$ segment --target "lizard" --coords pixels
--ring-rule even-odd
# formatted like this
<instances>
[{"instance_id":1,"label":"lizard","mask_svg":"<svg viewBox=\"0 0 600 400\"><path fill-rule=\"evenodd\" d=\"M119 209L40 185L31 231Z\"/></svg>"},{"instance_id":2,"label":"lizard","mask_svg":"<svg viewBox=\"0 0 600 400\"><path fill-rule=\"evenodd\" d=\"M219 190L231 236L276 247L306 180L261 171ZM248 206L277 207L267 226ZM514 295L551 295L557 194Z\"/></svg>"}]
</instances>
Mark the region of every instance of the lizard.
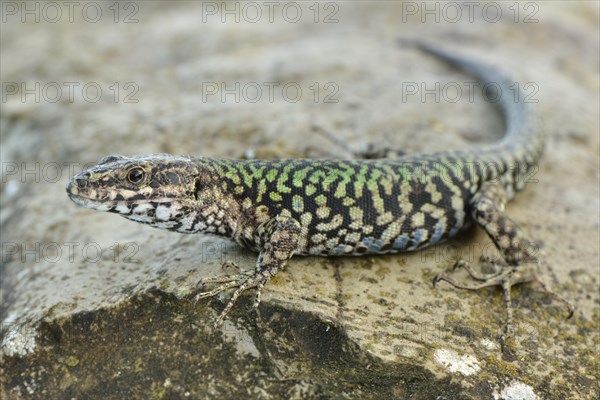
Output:
<instances>
[{"instance_id":1,"label":"lizard","mask_svg":"<svg viewBox=\"0 0 600 400\"><path fill-rule=\"evenodd\" d=\"M153 154L129 157L118 155L106 156L94 166L74 176L67 185L68 196L78 205L100 211L117 213L128 219L157 228L184 233L204 232L227 237L258 253L255 268L234 274L203 278L198 283L195 301L233 289L233 293L215 322L215 327L222 323L240 295L248 289L255 289L254 310L258 307L263 286L284 268L293 255L356 256L416 251L453 237L473 223L484 229L503 257L493 273L485 274L475 271L467 261L457 260L455 267L463 267L478 285L461 284L442 271L432 282L445 281L457 288L474 290L494 286L502 288L506 313L501 339L509 337L512 331L511 287L519 283L538 282L544 291L567 305L570 317L574 310L561 296L548 290L531 264L539 266L534 244L519 225L503 212L505 204L524 188L537 167L544 148L544 135L532 106L524 100L520 91L514 96L511 87L515 82L495 68L424 44L417 44L421 50L474 77L501 95L498 104L505 121L505 133L501 141L471 148L375 159L287 159L257 160Z\"/></svg>"}]
</instances>

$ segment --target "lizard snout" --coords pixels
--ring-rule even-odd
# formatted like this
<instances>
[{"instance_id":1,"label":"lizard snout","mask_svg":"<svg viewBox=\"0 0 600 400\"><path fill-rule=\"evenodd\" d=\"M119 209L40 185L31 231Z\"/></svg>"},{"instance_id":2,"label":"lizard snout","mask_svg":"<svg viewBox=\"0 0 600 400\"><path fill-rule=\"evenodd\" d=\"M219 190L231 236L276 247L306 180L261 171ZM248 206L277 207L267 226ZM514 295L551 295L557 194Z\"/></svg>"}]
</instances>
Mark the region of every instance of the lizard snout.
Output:
<instances>
[{"instance_id":1,"label":"lizard snout","mask_svg":"<svg viewBox=\"0 0 600 400\"><path fill-rule=\"evenodd\" d=\"M67 185L66 190L69 195L79 195L81 190L85 189L87 186L87 180L86 178L79 175L78 175L70 179Z\"/></svg>"}]
</instances>

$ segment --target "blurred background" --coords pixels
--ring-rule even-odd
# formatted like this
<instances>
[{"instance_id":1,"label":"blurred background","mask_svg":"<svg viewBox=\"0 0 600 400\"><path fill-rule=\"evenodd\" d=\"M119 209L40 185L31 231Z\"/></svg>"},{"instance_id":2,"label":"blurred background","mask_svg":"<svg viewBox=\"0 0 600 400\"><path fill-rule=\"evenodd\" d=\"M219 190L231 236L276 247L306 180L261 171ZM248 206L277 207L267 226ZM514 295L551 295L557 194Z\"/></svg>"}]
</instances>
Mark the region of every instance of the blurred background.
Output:
<instances>
[{"instance_id":1,"label":"blurred background","mask_svg":"<svg viewBox=\"0 0 600 400\"><path fill-rule=\"evenodd\" d=\"M591 398L597 395L597 348L599 254L599 7L596 1L509 2L313 1L164 1L1 1L1 180L0 184L2 367L2 398L43 397L162 397L249 396L253 398L412 398L516 398ZM354 260L293 260L282 278L265 289L263 311L276 323L257 328L246 304L238 304L235 316L244 322L226 324L219 336L205 329L222 303L200 303L195 307L186 300L199 277L215 272L228 256L249 267L255 259L225 240L163 232L72 205L64 190L69 178L108 154L168 153L237 158L343 157L372 143L396 147L407 153L459 148L495 141L502 135L502 119L477 91L472 99L465 83L473 80L408 46L398 44L400 40L419 40L491 64L513 76L543 118L547 136L547 150L536 183L510 205L510 214L540 241L549 265L546 276L577 308L576 319L565 323L557 306L546 311L543 297L532 288L517 292L518 318L525 322L515 354L501 356L491 330L500 325L501 299L497 292L470 294L432 291L429 280L452 260L425 261L420 255ZM481 232L470 232L465 240L483 247L487 239Z\"/></svg>"}]
</instances>

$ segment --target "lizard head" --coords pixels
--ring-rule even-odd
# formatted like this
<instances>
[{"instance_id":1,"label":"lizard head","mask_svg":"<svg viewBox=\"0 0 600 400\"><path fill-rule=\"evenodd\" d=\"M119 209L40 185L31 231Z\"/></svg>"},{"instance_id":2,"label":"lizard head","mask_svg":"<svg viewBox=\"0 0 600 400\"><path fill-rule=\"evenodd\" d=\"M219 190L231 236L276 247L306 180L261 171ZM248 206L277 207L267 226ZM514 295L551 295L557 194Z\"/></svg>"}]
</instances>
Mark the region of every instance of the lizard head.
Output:
<instances>
[{"instance_id":1,"label":"lizard head","mask_svg":"<svg viewBox=\"0 0 600 400\"><path fill-rule=\"evenodd\" d=\"M72 201L86 208L117 213L129 219L165 229L171 229L192 210L196 194L196 185L197 169L189 157L176 156L165 154L153 154L137 157L128 157L113 155L103 158L97 165L82 172L72 178L67 185L67 192Z\"/></svg>"}]
</instances>

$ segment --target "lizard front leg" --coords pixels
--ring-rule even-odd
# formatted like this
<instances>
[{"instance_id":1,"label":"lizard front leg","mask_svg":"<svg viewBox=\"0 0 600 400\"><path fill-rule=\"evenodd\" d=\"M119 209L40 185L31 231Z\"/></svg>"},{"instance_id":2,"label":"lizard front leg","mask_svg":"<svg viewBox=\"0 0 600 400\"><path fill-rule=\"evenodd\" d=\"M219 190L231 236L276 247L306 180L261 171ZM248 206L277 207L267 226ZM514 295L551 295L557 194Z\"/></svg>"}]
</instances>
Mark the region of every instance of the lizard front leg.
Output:
<instances>
[{"instance_id":1,"label":"lizard front leg","mask_svg":"<svg viewBox=\"0 0 600 400\"><path fill-rule=\"evenodd\" d=\"M470 286L457 283L443 272L434 278L434 285L440 281L445 281L457 288L463 289L474 290L492 286L500 286L503 290L506 312L506 320L502 337L502 342L511 335L512 327L511 287L516 284L528 282L538 282L545 292L565 304L569 311L569 317L573 312L572 307L559 295L548 290L537 274L536 268L539 264L539 259L533 255L536 246L532 246L532 241L528 240L523 229L503 212L506 201L506 196L503 186L497 182L486 182L475 195L471 203L473 219L484 229L493 241L500 252L505 262L501 269L487 275L478 273L472 269L466 261L460 260L455 264L455 268L461 267L466 269L470 276L474 279L483 282L477 285ZM532 261L534 265L524 265Z\"/></svg>"},{"instance_id":2,"label":"lizard front leg","mask_svg":"<svg viewBox=\"0 0 600 400\"><path fill-rule=\"evenodd\" d=\"M247 289L256 288L256 293L253 308L257 308L260 302L261 291L264 285L284 267L288 259L293 255L298 243L300 234L300 224L295 220L288 217L278 216L260 225L255 232L257 244L260 251L254 271L243 272L239 274L205 278L198 281L198 286L203 286L207 284L222 284L212 290L199 293L193 298L196 303L199 299L217 295L230 288L236 288L227 304L213 325L219 326L233 306L240 295Z\"/></svg>"}]
</instances>

